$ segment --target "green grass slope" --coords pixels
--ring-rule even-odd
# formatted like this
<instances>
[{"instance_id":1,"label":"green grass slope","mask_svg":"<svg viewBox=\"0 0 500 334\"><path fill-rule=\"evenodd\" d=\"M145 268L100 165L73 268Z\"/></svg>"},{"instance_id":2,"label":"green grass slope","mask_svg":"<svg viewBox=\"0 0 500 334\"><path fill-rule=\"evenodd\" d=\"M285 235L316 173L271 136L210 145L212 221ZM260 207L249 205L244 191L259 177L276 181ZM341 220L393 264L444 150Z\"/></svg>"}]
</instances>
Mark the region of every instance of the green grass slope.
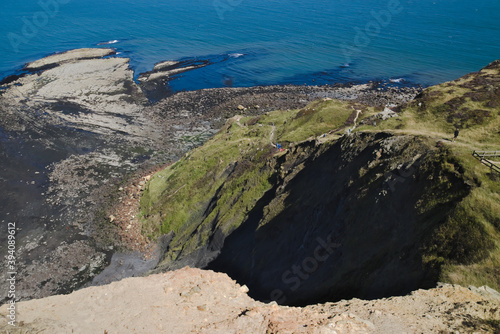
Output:
<instances>
[{"instance_id":1,"label":"green grass slope","mask_svg":"<svg viewBox=\"0 0 500 334\"><path fill-rule=\"evenodd\" d=\"M270 161L285 153L274 147L277 142L285 149L290 143L302 141L345 126L357 105L353 103L337 101L318 101L301 110L287 111L278 111L255 117L234 116L219 132L203 146L193 150L175 164L156 174L148 184L141 201L141 215L144 220L143 233L152 239L172 231L176 234L171 244L170 260L175 260L180 251L189 252L206 243L216 229L226 235L238 227L258 200L271 188L271 180L275 171ZM375 111L369 107L370 113Z\"/></svg>"}]
</instances>

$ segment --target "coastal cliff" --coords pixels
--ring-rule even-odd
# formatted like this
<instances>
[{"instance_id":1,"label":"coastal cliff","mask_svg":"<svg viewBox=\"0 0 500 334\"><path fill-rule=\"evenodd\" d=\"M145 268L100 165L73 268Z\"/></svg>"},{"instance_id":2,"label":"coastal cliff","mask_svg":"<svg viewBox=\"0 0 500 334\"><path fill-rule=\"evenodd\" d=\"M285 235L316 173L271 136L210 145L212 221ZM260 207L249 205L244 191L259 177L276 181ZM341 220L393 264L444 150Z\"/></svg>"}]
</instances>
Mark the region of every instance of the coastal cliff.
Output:
<instances>
[{"instance_id":1,"label":"coastal cliff","mask_svg":"<svg viewBox=\"0 0 500 334\"><path fill-rule=\"evenodd\" d=\"M143 234L153 237L166 233L174 234L156 271L176 269L188 265L222 271L250 287L252 297L296 305L353 297L372 298L404 294L416 289L432 287L440 280L465 284L486 284L498 288L499 193L497 175L480 164L472 155L472 150L498 150L498 112L499 66L497 61L479 72L454 81L426 89L411 103L393 110L378 111L374 108L350 102L323 100L293 111L275 111L256 117L237 116L227 122L223 129L203 146L192 151L179 161L151 178L141 199ZM462 130L457 142L450 142L455 126Z\"/></svg>"}]
</instances>

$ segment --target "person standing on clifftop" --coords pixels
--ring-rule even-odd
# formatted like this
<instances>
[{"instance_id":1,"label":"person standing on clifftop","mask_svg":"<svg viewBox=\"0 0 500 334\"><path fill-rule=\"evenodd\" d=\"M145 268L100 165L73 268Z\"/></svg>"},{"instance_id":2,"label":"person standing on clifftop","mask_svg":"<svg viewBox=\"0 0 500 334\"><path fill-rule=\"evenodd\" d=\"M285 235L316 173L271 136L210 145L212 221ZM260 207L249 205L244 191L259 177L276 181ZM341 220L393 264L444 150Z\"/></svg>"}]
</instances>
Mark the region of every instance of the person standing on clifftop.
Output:
<instances>
[{"instance_id":1,"label":"person standing on clifftop","mask_svg":"<svg viewBox=\"0 0 500 334\"><path fill-rule=\"evenodd\" d=\"M453 137L452 142L456 142L455 141L459 134L459 130L457 127L454 133L454 139Z\"/></svg>"}]
</instances>

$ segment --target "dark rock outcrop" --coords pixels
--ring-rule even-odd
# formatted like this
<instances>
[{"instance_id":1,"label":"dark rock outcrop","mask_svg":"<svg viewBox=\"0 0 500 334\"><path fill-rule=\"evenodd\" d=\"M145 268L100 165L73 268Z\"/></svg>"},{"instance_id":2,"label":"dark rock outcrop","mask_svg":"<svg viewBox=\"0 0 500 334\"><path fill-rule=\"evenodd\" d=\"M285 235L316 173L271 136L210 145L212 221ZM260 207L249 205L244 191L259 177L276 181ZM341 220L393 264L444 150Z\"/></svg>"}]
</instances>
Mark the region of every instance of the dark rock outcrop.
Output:
<instances>
[{"instance_id":1,"label":"dark rock outcrop","mask_svg":"<svg viewBox=\"0 0 500 334\"><path fill-rule=\"evenodd\" d=\"M432 149L421 138L380 133L349 136L330 146L324 147L305 144L292 148L290 153L278 160L275 168L280 171L268 201L256 207L247 220L225 240L220 254L207 268L225 272L250 287L253 297L263 300L274 300L287 304L307 304L355 297L370 298L405 294L417 288L435 286L438 274L422 262L422 250L431 230L443 223L450 209L468 193L468 187L457 173L444 171L439 168L440 161L447 159L445 153ZM431 196L446 195L449 201L435 205L431 203Z\"/></svg>"}]
</instances>

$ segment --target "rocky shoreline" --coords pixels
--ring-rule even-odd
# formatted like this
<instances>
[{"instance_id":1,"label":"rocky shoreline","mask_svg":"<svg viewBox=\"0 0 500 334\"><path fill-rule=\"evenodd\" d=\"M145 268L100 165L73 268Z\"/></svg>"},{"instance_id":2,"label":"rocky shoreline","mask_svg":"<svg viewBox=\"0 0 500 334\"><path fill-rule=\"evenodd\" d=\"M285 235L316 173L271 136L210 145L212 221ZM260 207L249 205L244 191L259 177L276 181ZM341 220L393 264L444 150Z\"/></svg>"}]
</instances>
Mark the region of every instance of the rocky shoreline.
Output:
<instances>
[{"instance_id":1,"label":"rocky shoreline","mask_svg":"<svg viewBox=\"0 0 500 334\"><path fill-rule=\"evenodd\" d=\"M110 217L120 198L120 187L126 188L125 176L132 180L135 172L147 170L175 160L189 150L200 145L214 134L227 119L235 115L258 115L272 110L300 108L312 101L322 98L348 99L383 108L388 104L398 105L407 102L420 92L419 88L399 88L384 86L378 83L348 86L280 86L208 89L165 96L165 86L171 73L154 76L135 83L128 59L114 56L114 49L80 49L47 57L27 65L22 75L4 79L0 85L0 141L2 158L0 164L2 187L0 218L5 226L10 222L16 222L17 300L23 300L70 292L87 284L110 263L112 252L134 249L134 243L119 242L119 228ZM1 235L0 254L6 254L5 234ZM4 285L0 291L0 300L5 302L7 293ZM175 64L168 64L155 70L171 70ZM155 96L158 102L152 104L149 96ZM126 275L136 275L141 273L133 270Z\"/></svg>"}]
</instances>

